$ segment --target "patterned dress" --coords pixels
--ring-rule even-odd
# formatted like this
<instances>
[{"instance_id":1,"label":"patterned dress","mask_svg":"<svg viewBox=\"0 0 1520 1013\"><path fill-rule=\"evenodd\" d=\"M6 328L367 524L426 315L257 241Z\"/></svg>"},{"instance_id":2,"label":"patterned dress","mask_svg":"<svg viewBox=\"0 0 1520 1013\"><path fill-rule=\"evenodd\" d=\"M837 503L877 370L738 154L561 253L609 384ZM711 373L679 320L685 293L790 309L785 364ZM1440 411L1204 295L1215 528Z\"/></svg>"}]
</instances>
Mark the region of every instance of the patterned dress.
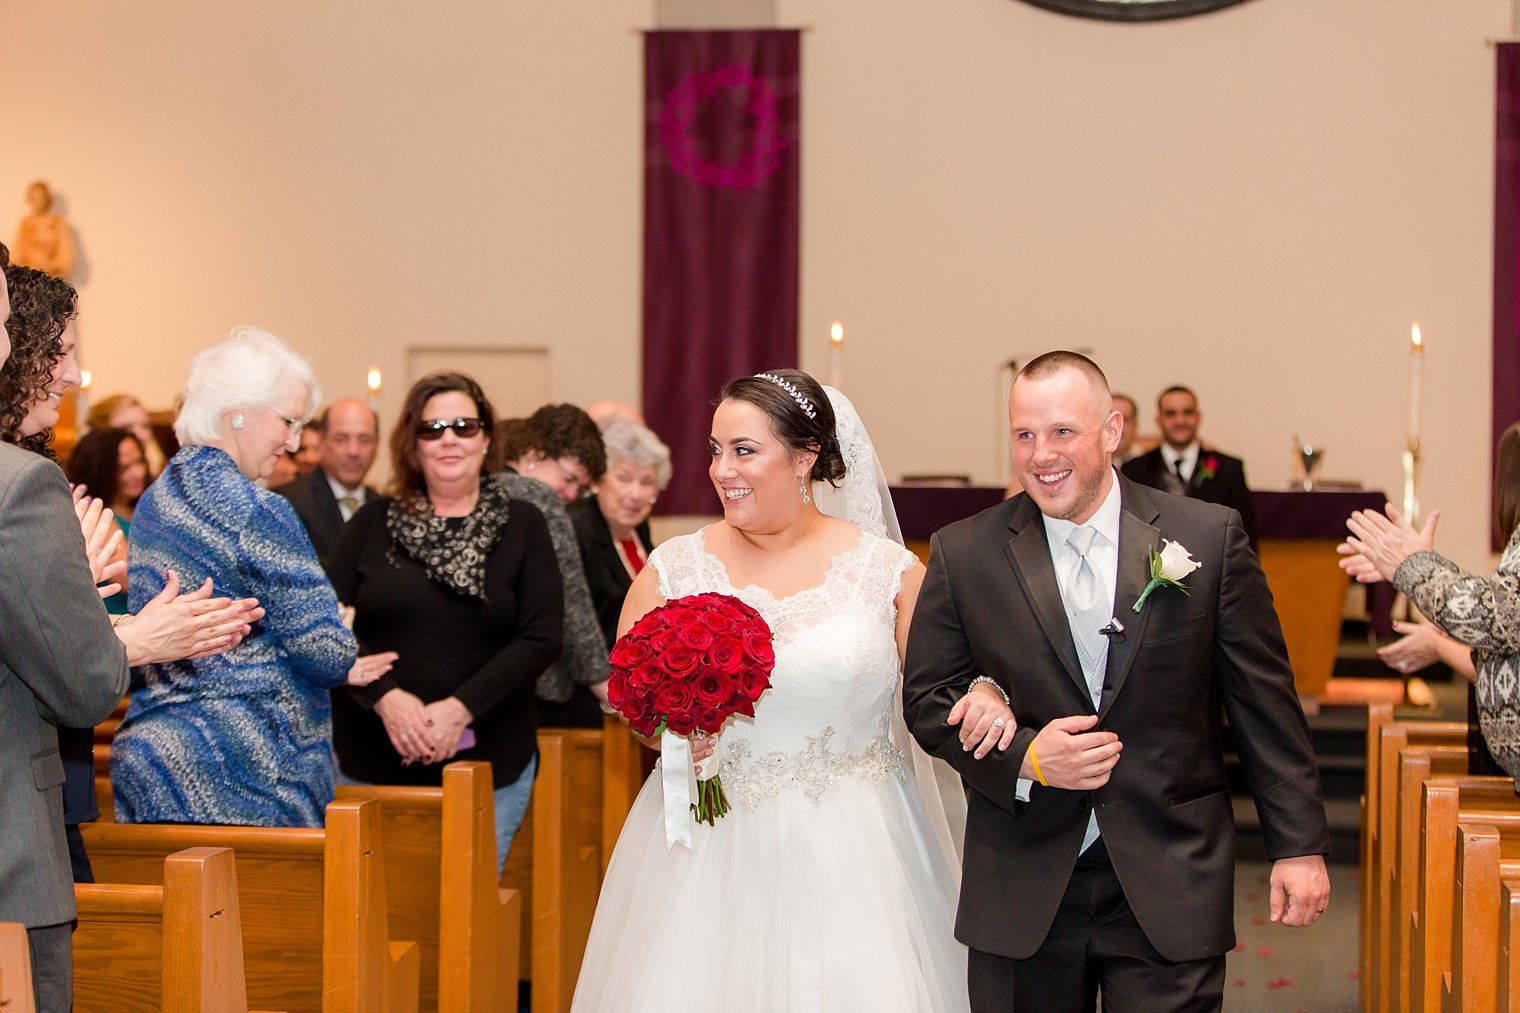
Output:
<instances>
[{"instance_id":1,"label":"patterned dress","mask_svg":"<svg viewBox=\"0 0 1520 1013\"><path fill-rule=\"evenodd\" d=\"M321 826L334 789L329 687L344 683L357 654L354 636L341 624L338 603L301 522L287 499L254 486L221 449L194 445L178 452L142 498L134 515L130 544L129 594L134 613L161 590L172 568L188 592L211 576L215 595L258 598L267 615L238 647L222 655L136 668L129 708L112 746L111 766L117 821L277 826Z\"/></svg>"},{"instance_id":2,"label":"patterned dress","mask_svg":"<svg viewBox=\"0 0 1520 1013\"><path fill-rule=\"evenodd\" d=\"M1436 552L1417 552L1407 558L1396 571L1392 583L1409 597L1423 615L1460 642L1473 648L1477 678L1476 691L1480 727L1489 751L1505 772L1520 779L1520 528L1516 529L1505 549L1495 574L1480 576L1467 573Z\"/></svg>"}]
</instances>

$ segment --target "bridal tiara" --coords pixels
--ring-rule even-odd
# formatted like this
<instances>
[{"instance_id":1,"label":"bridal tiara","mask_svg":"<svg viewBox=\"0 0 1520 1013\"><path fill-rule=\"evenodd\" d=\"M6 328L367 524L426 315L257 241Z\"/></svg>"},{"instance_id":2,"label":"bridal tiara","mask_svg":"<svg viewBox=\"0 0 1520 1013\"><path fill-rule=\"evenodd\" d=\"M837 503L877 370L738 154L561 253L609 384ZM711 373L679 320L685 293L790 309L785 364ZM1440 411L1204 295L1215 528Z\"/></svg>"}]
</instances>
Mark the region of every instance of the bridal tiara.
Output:
<instances>
[{"instance_id":1,"label":"bridal tiara","mask_svg":"<svg viewBox=\"0 0 1520 1013\"><path fill-rule=\"evenodd\" d=\"M792 383L781 377L770 373L755 374L755 378L767 380L775 384L789 394L811 421L816 418L816 408L812 400Z\"/></svg>"}]
</instances>

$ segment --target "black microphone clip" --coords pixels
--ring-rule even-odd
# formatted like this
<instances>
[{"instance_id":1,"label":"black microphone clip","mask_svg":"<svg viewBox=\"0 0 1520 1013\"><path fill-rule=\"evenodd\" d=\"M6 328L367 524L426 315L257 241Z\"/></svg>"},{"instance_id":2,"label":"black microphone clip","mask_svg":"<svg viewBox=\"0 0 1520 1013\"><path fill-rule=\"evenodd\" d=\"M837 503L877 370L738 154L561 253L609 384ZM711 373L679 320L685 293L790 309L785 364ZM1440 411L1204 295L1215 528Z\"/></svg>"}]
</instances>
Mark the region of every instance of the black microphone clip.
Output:
<instances>
[{"instance_id":1,"label":"black microphone clip","mask_svg":"<svg viewBox=\"0 0 1520 1013\"><path fill-rule=\"evenodd\" d=\"M1109 622L1098 631L1112 642L1116 640L1122 640L1125 636L1125 629L1123 625L1116 616L1109 620Z\"/></svg>"}]
</instances>

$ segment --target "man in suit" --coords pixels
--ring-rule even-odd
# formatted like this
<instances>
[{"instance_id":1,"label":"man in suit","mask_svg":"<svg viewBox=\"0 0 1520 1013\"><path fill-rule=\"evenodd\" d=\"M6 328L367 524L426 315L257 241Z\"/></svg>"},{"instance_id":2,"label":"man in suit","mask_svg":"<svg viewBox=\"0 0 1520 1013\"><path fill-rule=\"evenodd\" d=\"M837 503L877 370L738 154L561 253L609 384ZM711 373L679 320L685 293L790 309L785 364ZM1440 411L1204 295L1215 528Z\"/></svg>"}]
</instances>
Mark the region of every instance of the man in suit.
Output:
<instances>
[{"instance_id":1,"label":"man in suit","mask_svg":"<svg viewBox=\"0 0 1520 1013\"><path fill-rule=\"evenodd\" d=\"M1195 393L1184 386L1172 386L1158 397L1157 425L1163 435L1159 447L1122 464L1124 476L1150 487L1227 506L1238 512L1253 549L1256 545L1255 516L1242 460L1212 449L1204 449L1197 435L1202 419Z\"/></svg>"},{"instance_id":2,"label":"man in suit","mask_svg":"<svg viewBox=\"0 0 1520 1013\"><path fill-rule=\"evenodd\" d=\"M1120 413L1122 422L1120 440L1114 454L1114 459L1122 464L1138 454L1134 449L1135 438L1138 434L1137 425L1138 405L1129 395L1116 392L1112 394L1113 408Z\"/></svg>"},{"instance_id":3,"label":"man in suit","mask_svg":"<svg viewBox=\"0 0 1520 1013\"><path fill-rule=\"evenodd\" d=\"M376 456L379 439L377 415L368 405L358 399L344 399L333 403L314 424L322 435L319 464L312 471L274 490L289 499L303 522L324 568L336 546L344 524L370 498L379 494L363 482Z\"/></svg>"},{"instance_id":4,"label":"man in suit","mask_svg":"<svg viewBox=\"0 0 1520 1013\"><path fill-rule=\"evenodd\" d=\"M0 921L21 923L27 928L38 1013L69 1013L71 997L71 924L75 916L73 881L64 831L62 792L64 770L58 751L57 725L90 726L108 716L128 686L126 650L113 631L89 570L66 479L54 463L11 444L0 444ZM11 310L5 284L0 284L0 363L11 348L2 327ZM8 259L0 245L0 267Z\"/></svg>"},{"instance_id":5,"label":"man in suit","mask_svg":"<svg viewBox=\"0 0 1520 1013\"><path fill-rule=\"evenodd\" d=\"M1030 362L1015 379L1010 404L1014 467L1024 493L937 533L908 639L904 688L905 718L923 748L958 768L970 789L957 937L971 948L968 971L974 1011L1091 1011L1100 986L1108 1010L1216 1010L1222 1007L1225 954L1233 947L1233 821L1221 742L1221 704L1258 807L1272 868L1269 908L1272 919L1294 926L1312 923L1328 903L1327 833L1316 766L1268 588L1236 512L1192 499L1161 495L1118 476L1111 464L1121 424L1099 367L1076 353L1053 351ZM955 729L946 717L967 691L1006 695L1019 723L1009 748L976 759L960 742L987 729ZM1151 554L1176 541L1201 564L1195 571L1167 564L1187 593L1171 584L1148 589Z\"/></svg>"}]
</instances>

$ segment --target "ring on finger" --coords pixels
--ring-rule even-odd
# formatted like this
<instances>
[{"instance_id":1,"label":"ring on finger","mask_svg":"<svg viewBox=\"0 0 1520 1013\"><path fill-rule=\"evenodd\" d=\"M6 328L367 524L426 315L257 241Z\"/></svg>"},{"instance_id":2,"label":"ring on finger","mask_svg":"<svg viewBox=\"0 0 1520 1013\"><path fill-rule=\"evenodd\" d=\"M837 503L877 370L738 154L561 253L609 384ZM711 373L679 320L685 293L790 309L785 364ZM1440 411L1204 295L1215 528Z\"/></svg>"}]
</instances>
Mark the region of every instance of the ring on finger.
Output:
<instances>
[{"instance_id":1,"label":"ring on finger","mask_svg":"<svg viewBox=\"0 0 1520 1013\"><path fill-rule=\"evenodd\" d=\"M992 722L992 726L996 728L1003 728L1006 724L1006 720L1000 716Z\"/></svg>"}]
</instances>

